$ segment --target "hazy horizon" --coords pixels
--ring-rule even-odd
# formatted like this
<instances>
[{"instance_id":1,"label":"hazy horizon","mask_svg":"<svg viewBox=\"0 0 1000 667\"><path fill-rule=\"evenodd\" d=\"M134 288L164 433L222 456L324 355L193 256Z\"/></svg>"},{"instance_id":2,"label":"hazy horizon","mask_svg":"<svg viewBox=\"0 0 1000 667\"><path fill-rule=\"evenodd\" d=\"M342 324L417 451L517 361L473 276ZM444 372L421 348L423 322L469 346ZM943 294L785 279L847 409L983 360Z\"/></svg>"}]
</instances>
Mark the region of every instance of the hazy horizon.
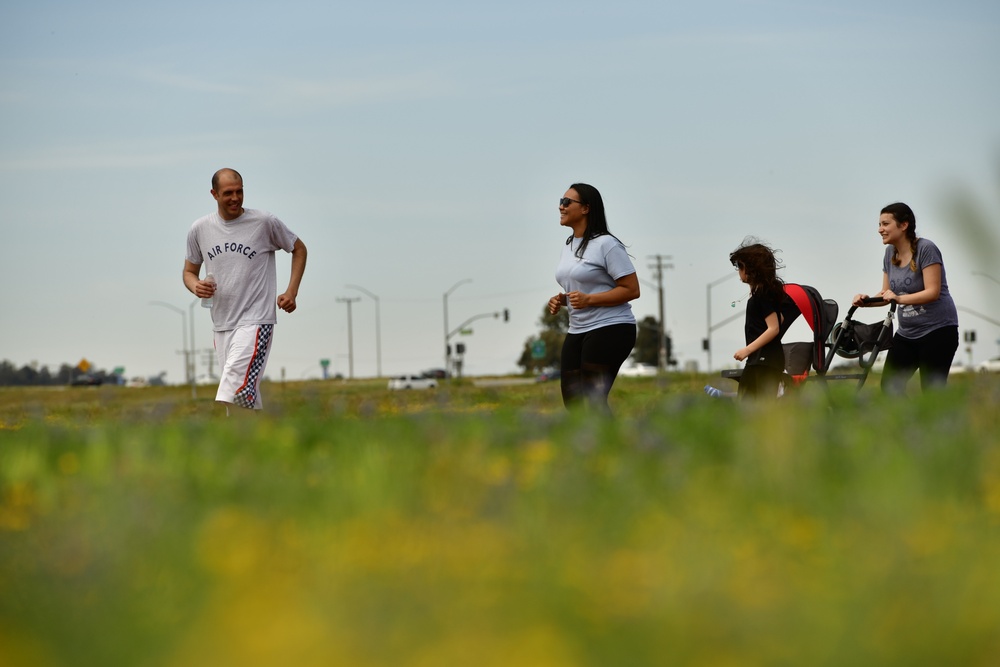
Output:
<instances>
[{"instance_id":1,"label":"hazy horizon","mask_svg":"<svg viewBox=\"0 0 1000 667\"><path fill-rule=\"evenodd\" d=\"M567 231L558 225L557 199L576 180L594 184L604 195L611 229L633 255L644 294L632 305L638 319L658 313L652 257L670 257L664 278L666 322L679 362L707 363L701 344L708 327L733 315L746 288L731 278L711 288L712 312L707 312L707 286L731 273L727 255L749 234L780 248L785 280L813 285L847 311L852 294L879 289L883 248L875 230L880 208L904 200L917 212L918 232L940 246L963 332L975 330L974 363L1000 354L1000 328L969 311L1000 321L1000 273L994 261L1000 221L1000 97L995 68L1000 59L1000 4L964 1L954 3L722 1L704 4L520 2L486 6L444 1L347 5L245 3L237 8L186 2L149 6L104 0L87 5L43 0L0 8L0 191L10 252L0 274L9 288L0 299L6 322L0 356L18 366L74 364L83 357L106 371L123 365L126 377L166 374L170 384L184 381L179 315L153 301L193 314L197 350L210 349L210 318L181 283L186 233L194 220L214 209L209 178L221 166L235 167L244 175L247 207L272 211L306 242L310 255L295 314L280 313L267 375L272 379L320 377L320 359L331 360L330 374L349 375L347 299L352 297L354 377L376 375L375 302L352 284L380 297L382 375L418 372L444 365L443 295L448 291L449 326L508 307L511 321L477 320L466 338L466 375L515 373L524 342L535 334L545 301L559 290L552 275ZM712 370L736 365L731 355L743 342L739 320L713 331ZM954 196L987 212L987 226L969 227L953 204ZM278 292L288 280L290 255L278 253Z\"/></svg>"}]
</instances>

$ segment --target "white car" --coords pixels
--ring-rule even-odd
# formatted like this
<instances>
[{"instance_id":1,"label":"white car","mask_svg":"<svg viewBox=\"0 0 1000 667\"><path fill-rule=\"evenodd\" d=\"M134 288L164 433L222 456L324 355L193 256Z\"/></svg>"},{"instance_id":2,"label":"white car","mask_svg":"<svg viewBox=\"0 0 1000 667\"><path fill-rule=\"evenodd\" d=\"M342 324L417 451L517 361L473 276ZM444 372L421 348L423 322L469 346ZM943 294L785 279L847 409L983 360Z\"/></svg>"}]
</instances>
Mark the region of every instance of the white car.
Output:
<instances>
[{"instance_id":1,"label":"white car","mask_svg":"<svg viewBox=\"0 0 1000 667\"><path fill-rule=\"evenodd\" d=\"M421 376L408 375L391 378L388 383L388 390L429 389L438 387L436 379Z\"/></svg>"},{"instance_id":2,"label":"white car","mask_svg":"<svg viewBox=\"0 0 1000 667\"><path fill-rule=\"evenodd\" d=\"M618 375L628 377L647 377L656 376L658 371L657 367L649 364L636 363L634 365L620 369Z\"/></svg>"},{"instance_id":3,"label":"white car","mask_svg":"<svg viewBox=\"0 0 1000 667\"><path fill-rule=\"evenodd\" d=\"M972 370L972 368L966 365L959 360L955 360L949 370L949 375L964 374Z\"/></svg>"},{"instance_id":4,"label":"white car","mask_svg":"<svg viewBox=\"0 0 1000 667\"><path fill-rule=\"evenodd\" d=\"M1000 357L995 357L995 358L982 362L978 365L977 369L983 373L989 373L991 372L996 373L1000 372Z\"/></svg>"}]
</instances>

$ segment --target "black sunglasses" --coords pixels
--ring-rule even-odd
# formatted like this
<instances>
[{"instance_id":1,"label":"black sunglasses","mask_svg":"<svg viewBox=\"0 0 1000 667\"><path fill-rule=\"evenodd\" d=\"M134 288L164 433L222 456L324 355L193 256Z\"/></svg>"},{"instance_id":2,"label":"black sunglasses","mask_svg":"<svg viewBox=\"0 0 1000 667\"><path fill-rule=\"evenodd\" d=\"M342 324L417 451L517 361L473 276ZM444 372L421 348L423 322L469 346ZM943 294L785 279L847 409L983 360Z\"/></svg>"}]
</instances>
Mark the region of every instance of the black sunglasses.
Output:
<instances>
[{"instance_id":1,"label":"black sunglasses","mask_svg":"<svg viewBox=\"0 0 1000 667\"><path fill-rule=\"evenodd\" d=\"M568 207L571 203L575 203L584 204L580 201L568 198L564 197L559 200L559 206L564 207Z\"/></svg>"}]
</instances>

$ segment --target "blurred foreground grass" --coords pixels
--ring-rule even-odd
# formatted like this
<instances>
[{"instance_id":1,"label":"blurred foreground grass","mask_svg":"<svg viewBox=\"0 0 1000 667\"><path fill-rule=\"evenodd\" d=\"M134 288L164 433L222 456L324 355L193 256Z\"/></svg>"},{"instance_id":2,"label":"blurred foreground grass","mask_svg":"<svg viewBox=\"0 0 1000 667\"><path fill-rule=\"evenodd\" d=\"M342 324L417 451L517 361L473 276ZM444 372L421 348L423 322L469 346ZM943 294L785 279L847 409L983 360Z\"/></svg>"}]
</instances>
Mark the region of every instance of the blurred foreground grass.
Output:
<instances>
[{"instance_id":1,"label":"blurred foreground grass","mask_svg":"<svg viewBox=\"0 0 1000 667\"><path fill-rule=\"evenodd\" d=\"M0 390L0 665L323 665L995 665L1000 661L1000 382L995 376L958 377L946 393L888 402L871 386L859 394L835 385L830 398L816 391L754 409L701 395L702 377L620 379L613 396L618 419L603 421L562 412L555 383L481 388L464 383L435 392L389 393L378 383L302 383L265 387L266 414L244 421L220 419L205 390L192 402L189 389Z\"/></svg>"}]
</instances>

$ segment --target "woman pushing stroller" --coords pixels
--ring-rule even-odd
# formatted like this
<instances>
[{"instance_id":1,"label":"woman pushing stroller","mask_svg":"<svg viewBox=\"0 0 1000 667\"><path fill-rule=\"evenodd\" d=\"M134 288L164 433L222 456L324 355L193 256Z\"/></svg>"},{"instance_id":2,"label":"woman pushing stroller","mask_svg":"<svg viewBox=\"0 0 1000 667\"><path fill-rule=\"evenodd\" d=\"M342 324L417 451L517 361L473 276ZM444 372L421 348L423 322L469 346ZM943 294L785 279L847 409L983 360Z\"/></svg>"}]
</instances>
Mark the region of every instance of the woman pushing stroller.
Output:
<instances>
[{"instance_id":1,"label":"woman pushing stroller","mask_svg":"<svg viewBox=\"0 0 1000 667\"><path fill-rule=\"evenodd\" d=\"M957 308L949 292L941 252L931 240L917 237L915 216L909 205L894 202L880 211L878 231L886 248L883 260L882 289L875 295L880 301L866 303L867 294L856 294L851 304L859 307L882 306L894 300L898 305L896 333L886 358L881 384L883 391L890 394L903 394L909 379L919 370L922 389L944 386L959 343Z\"/></svg>"}]
</instances>

